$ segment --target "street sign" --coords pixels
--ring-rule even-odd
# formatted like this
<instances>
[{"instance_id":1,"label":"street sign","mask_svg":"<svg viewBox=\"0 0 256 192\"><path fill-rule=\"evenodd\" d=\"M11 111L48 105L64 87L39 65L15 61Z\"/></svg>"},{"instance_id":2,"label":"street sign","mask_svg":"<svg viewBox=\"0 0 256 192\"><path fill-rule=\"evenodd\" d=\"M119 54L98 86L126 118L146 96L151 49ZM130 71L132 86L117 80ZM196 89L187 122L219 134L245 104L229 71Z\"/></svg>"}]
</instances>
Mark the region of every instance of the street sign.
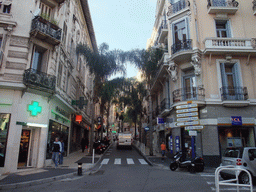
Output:
<instances>
[{"instance_id":1,"label":"street sign","mask_svg":"<svg viewBox=\"0 0 256 192\"><path fill-rule=\"evenodd\" d=\"M176 113L184 113L193 112L197 112L198 110L198 108L188 108L190 109L186 109L176 110Z\"/></svg>"},{"instance_id":2,"label":"street sign","mask_svg":"<svg viewBox=\"0 0 256 192\"><path fill-rule=\"evenodd\" d=\"M198 105L196 104L187 104L189 105L184 105L176 106L176 109L182 109L191 108L198 107Z\"/></svg>"},{"instance_id":3,"label":"street sign","mask_svg":"<svg viewBox=\"0 0 256 192\"><path fill-rule=\"evenodd\" d=\"M181 122L177 123L177 126L181 126L194 125L199 125L199 121L193 121L189 122Z\"/></svg>"},{"instance_id":4,"label":"street sign","mask_svg":"<svg viewBox=\"0 0 256 192\"><path fill-rule=\"evenodd\" d=\"M164 124L164 118L157 118L157 124Z\"/></svg>"},{"instance_id":5,"label":"street sign","mask_svg":"<svg viewBox=\"0 0 256 192\"><path fill-rule=\"evenodd\" d=\"M197 136L197 131L189 131L189 136Z\"/></svg>"},{"instance_id":6,"label":"street sign","mask_svg":"<svg viewBox=\"0 0 256 192\"><path fill-rule=\"evenodd\" d=\"M177 121L180 122L189 121L196 120L200 119L197 117L188 117L184 118L177 118Z\"/></svg>"},{"instance_id":7,"label":"street sign","mask_svg":"<svg viewBox=\"0 0 256 192\"><path fill-rule=\"evenodd\" d=\"M201 125L198 126L187 126L186 125L185 130L193 130L202 129L205 127Z\"/></svg>"},{"instance_id":8,"label":"street sign","mask_svg":"<svg viewBox=\"0 0 256 192\"><path fill-rule=\"evenodd\" d=\"M145 127L144 129L145 131L149 131L149 127Z\"/></svg>"},{"instance_id":9,"label":"street sign","mask_svg":"<svg viewBox=\"0 0 256 192\"><path fill-rule=\"evenodd\" d=\"M191 113L183 113L175 115L177 116L177 118L186 117L198 116L198 112L193 112Z\"/></svg>"}]
</instances>

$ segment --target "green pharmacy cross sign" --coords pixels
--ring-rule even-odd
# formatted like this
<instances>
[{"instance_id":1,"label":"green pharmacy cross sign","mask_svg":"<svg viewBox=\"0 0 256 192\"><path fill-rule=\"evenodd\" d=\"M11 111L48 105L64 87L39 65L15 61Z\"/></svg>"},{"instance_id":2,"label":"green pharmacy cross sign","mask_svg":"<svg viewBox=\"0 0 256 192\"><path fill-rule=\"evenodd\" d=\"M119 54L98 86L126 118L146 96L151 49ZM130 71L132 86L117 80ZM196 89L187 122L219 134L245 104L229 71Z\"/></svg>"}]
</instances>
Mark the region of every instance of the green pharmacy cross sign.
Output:
<instances>
[{"instance_id":1,"label":"green pharmacy cross sign","mask_svg":"<svg viewBox=\"0 0 256 192\"><path fill-rule=\"evenodd\" d=\"M42 108L43 107L39 106L39 102L35 101L32 101L31 104L28 105L28 111L30 112L31 116L37 116L39 112L40 114L42 112Z\"/></svg>"}]
</instances>

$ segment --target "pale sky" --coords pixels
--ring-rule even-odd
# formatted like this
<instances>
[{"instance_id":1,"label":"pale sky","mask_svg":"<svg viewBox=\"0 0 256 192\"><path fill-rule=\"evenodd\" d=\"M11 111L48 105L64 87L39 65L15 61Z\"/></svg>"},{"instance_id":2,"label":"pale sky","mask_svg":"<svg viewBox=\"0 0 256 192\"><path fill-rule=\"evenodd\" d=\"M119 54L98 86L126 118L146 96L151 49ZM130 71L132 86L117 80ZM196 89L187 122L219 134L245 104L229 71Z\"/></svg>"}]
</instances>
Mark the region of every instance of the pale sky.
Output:
<instances>
[{"instance_id":1,"label":"pale sky","mask_svg":"<svg viewBox=\"0 0 256 192\"><path fill-rule=\"evenodd\" d=\"M145 49L147 41L151 36L154 25L155 20L156 0L88 0L94 29L97 43L98 46L105 41L109 46L110 50L116 49L120 49L124 51L129 51L129 50L138 48L141 49ZM131 66L127 66L127 77L131 77L137 75L137 69Z\"/></svg>"}]
</instances>

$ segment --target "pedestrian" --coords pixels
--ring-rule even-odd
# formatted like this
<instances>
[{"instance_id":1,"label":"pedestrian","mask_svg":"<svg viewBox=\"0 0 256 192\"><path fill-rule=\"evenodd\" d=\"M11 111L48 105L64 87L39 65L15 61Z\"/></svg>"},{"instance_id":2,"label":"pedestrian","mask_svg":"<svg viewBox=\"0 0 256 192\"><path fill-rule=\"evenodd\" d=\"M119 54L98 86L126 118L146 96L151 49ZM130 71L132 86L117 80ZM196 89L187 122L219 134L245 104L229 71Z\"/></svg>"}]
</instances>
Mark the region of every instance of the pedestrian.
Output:
<instances>
[{"instance_id":1,"label":"pedestrian","mask_svg":"<svg viewBox=\"0 0 256 192\"><path fill-rule=\"evenodd\" d=\"M84 152L86 144L86 141L84 137L83 137L81 141L81 144L82 152Z\"/></svg>"},{"instance_id":2,"label":"pedestrian","mask_svg":"<svg viewBox=\"0 0 256 192\"><path fill-rule=\"evenodd\" d=\"M62 146L61 142L60 142L58 137L56 137L54 143L53 142L52 153L52 159L55 164L55 170L58 166L59 157L60 155L62 150Z\"/></svg>"},{"instance_id":3,"label":"pedestrian","mask_svg":"<svg viewBox=\"0 0 256 192\"><path fill-rule=\"evenodd\" d=\"M162 160L164 160L165 153L166 149L166 146L164 142L162 142L161 147L162 156Z\"/></svg>"},{"instance_id":4,"label":"pedestrian","mask_svg":"<svg viewBox=\"0 0 256 192\"><path fill-rule=\"evenodd\" d=\"M62 148L61 153L59 159L59 163L60 165L63 164L64 148L64 142L62 138L61 141L60 140Z\"/></svg>"}]
</instances>

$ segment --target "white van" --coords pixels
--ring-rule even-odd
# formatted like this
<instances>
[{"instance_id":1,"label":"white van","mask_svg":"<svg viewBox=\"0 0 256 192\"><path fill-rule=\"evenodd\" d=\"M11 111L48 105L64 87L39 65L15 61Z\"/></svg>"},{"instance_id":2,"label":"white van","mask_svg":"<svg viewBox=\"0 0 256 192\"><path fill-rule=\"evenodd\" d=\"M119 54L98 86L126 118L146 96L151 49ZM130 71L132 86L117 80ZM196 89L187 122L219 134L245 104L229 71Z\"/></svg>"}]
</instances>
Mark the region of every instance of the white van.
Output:
<instances>
[{"instance_id":1,"label":"white van","mask_svg":"<svg viewBox=\"0 0 256 192\"><path fill-rule=\"evenodd\" d=\"M118 134L117 143L117 149L121 148L122 147L127 147L132 148L132 134L126 133L120 133Z\"/></svg>"}]
</instances>

